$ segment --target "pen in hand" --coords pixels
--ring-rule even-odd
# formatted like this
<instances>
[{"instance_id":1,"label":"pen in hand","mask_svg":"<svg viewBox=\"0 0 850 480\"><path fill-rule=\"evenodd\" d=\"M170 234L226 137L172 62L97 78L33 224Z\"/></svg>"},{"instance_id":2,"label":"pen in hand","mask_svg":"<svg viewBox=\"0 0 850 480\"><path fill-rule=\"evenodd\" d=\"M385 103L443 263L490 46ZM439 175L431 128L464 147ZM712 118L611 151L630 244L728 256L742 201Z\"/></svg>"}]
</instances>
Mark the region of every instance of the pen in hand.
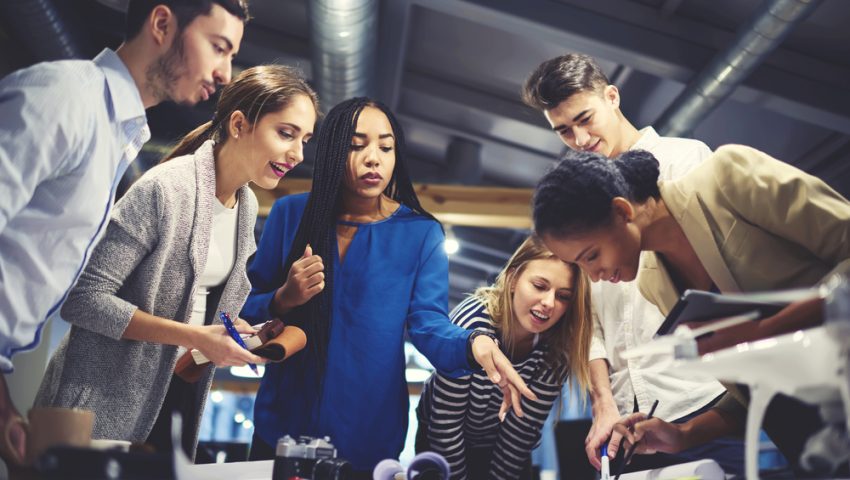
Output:
<instances>
[{"instance_id":1,"label":"pen in hand","mask_svg":"<svg viewBox=\"0 0 850 480\"><path fill-rule=\"evenodd\" d=\"M631 445L626 454L615 478L615 480L619 480L627 464L630 462L635 450L637 442L636 442ZM654 412L659 402L657 398L653 404L646 419L643 421L653 418Z\"/></svg>"},{"instance_id":2,"label":"pen in hand","mask_svg":"<svg viewBox=\"0 0 850 480\"><path fill-rule=\"evenodd\" d=\"M601 449L601 461L600 480L610 480L610 470L608 452L608 445L604 444Z\"/></svg>"},{"instance_id":3,"label":"pen in hand","mask_svg":"<svg viewBox=\"0 0 850 480\"><path fill-rule=\"evenodd\" d=\"M243 340L233 324L232 320L226 312L220 312L220 318L230 336L232 337L235 342L248 351L249 349ZM248 363L248 365L254 373L258 376L260 376L259 372L256 365L252 363Z\"/></svg>"}]
</instances>

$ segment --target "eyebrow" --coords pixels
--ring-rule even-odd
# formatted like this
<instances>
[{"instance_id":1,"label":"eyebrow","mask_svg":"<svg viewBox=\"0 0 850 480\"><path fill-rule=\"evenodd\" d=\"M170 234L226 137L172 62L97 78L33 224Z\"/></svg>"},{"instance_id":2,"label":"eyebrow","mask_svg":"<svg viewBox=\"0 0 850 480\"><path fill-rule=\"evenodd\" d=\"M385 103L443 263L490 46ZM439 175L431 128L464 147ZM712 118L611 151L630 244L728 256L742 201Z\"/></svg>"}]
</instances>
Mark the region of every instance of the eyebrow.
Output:
<instances>
[{"instance_id":1,"label":"eyebrow","mask_svg":"<svg viewBox=\"0 0 850 480\"><path fill-rule=\"evenodd\" d=\"M588 108L580 112L575 116L572 119L573 123L577 121L593 109ZM561 124L554 127L553 126L553 131L560 132L566 129L567 127L565 124Z\"/></svg>"},{"instance_id":2,"label":"eyebrow","mask_svg":"<svg viewBox=\"0 0 850 480\"><path fill-rule=\"evenodd\" d=\"M590 250L592 246L588 246L577 255L574 261L574 262L578 262L581 257L589 250Z\"/></svg>"},{"instance_id":3,"label":"eyebrow","mask_svg":"<svg viewBox=\"0 0 850 480\"><path fill-rule=\"evenodd\" d=\"M394 138L393 134L389 133L384 133L386 134L380 134L378 138L381 139L390 138L394 139ZM363 133L357 132L356 132L352 135L355 137L365 139L367 138L367 135Z\"/></svg>"},{"instance_id":4,"label":"eyebrow","mask_svg":"<svg viewBox=\"0 0 850 480\"><path fill-rule=\"evenodd\" d=\"M279 122L283 125L286 125L294 129L299 132L302 130L299 126L288 122Z\"/></svg>"},{"instance_id":5,"label":"eyebrow","mask_svg":"<svg viewBox=\"0 0 850 480\"><path fill-rule=\"evenodd\" d=\"M226 37L222 35L218 34L213 34L213 38L214 37L221 40L225 42L228 48L231 52L234 48L232 41Z\"/></svg>"}]
</instances>

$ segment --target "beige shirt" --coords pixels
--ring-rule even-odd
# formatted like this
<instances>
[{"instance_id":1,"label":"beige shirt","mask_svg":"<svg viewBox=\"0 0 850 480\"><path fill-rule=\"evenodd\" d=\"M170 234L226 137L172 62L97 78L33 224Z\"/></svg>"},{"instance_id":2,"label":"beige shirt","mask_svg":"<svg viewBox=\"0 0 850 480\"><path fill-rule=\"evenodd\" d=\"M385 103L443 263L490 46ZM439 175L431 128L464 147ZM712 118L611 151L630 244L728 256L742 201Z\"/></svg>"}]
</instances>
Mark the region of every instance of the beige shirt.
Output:
<instances>
[{"instance_id":1,"label":"beige shirt","mask_svg":"<svg viewBox=\"0 0 850 480\"><path fill-rule=\"evenodd\" d=\"M642 297L635 282L621 282L617 284L597 282L591 285L592 304L594 311L594 330L589 359L604 358L608 360L613 397L621 414L632 413L635 397L642 412L648 411L655 400L660 400L655 415L666 420L674 420L699 409L724 392L723 386L711 377L698 377L692 374L680 374L657 371L657 366L667 358L659 355L626 360L621 357L623 352L650 341L665 318L657 307ZM670 180L682 177L712 153L703 142L691 139L660 137L650 126L641 130L641 137L632 148L648 150L659 160L661 180Z\"/></svg>"},{"instance_id":2,"label":"beige shirt","mask_svg":"<svg viewBox=\"0 0 850 480\"><path fill-rule=\"evenodd\" d=\"M850 257L850 202L819 179L752 148L739 145L728 145L721 148L691 173L678 180L660 183L661 196L674 219L678 222L712 280L721 292L748 292L813 286L837 265ZM678 293L664 265L653 252L643 252L637 280L641 293L663 312L668 312L677 301Z\"/></svg>"}]
</instances>

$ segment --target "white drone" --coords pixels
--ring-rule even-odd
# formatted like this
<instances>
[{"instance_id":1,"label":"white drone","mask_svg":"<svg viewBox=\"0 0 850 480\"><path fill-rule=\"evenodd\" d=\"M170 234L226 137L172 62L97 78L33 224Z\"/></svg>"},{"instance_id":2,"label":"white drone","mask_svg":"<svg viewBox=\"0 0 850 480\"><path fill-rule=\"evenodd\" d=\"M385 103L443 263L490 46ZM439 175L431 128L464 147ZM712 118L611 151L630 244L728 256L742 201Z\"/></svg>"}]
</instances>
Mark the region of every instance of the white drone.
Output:
<instances>
[{"instance_id":1,"label":"white drone","mask_svg":"<svg viewBox=\"0 0 850 480\"><path fill-rule=\"evenodd\" d=\"M822 326L752 342L748 342L701 356L697 352L697 339L705 334L757 319L757 312L721 319L703 327L692 329L684 325L678 327L672 335L664 336L623 353L624 359L666 353L669 360L658 364L654 369L683 371L711 376L722 381L747 384L751 394L746 427L746 479L758 479L758 459L759 433L766 408L776 394L781 393L820 406L822 416L828 425L809 439L800 460L804 468L830 473L850 457L850 443L846 434L850 429L850 314L850 309L844 308L842 318L833 318ZM759 299L767 301L773 299L787 302L826 296L822 288L757 294ZM843 276L843 306L850 304L850 286ZM752 300L757 295L747 294Z\"/></svg>"}]
</instances>

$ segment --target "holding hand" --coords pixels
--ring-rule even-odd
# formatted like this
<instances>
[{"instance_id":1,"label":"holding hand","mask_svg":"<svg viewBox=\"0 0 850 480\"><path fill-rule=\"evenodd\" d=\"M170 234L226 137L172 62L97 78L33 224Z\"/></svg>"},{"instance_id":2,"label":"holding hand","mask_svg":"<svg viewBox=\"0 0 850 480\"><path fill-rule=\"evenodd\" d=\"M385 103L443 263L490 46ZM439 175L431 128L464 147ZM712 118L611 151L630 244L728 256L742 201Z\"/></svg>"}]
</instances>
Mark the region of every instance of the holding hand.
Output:
<instances>
[{"instance_id":1,"label":"holding hand","mask_svg":"<svg viewBox=\"0 0 850 480\"><path fill-rule=\"evenodd\" d=\"M615 457L621 444L627 450L636 443L635 454L652 454L657 452L676 453L684 449L685 435L682 429L682 424L675 424L664 421L658 418L647 419L647 414L638 412L624 417L614 426L614 432L620 435L615 439L613 434L608 446L608 453L611 458Z\"/></svg>"},{"instance_id":2,"label":"holding hand","mask_svg":"<svg viewBox=\"0 0 850 480\"><path fill-rule=\"evenodd\" d=\"M304 304L324 289L325 285L324 267L322 258L318 255L312 255L312 248L308 244L301 258L294 262L288 273L286 282L274 294L274 306L278 315L284 314L293 308Z\"/></svg>"},{"instance_id":3,"label":"holding hand","mask_svg":"<svg viewBox=\"0 0 850 480\"><path fill-rule=\"evenodd\" d=\"M265 359L256 355L245 349L235 342L228 333L223 324L196 327L193 348L198 350L217 367L236 366L243 366L249 363L257 364L265 363ZM238 319L233 322L236 329L239 333L252 334L256 332L252 326L242 319Z\"/></svg>"},{"instance_id":4,"label":"holding hand","mask_svg":"<svg viewBox=\"0 0 850 480\"><path fill-rule=\"evenodd\" d=\"M619 445L621 442L622 434L614 429L615 424L617 424L621 417L615 406L613 409L608 409L603 413L594 416L592 426L585 440L586 454L589 461L597 470L601 470L601 458L600 454L601 448L610 439L611 444ZM616 447L612 450L609 443L609 458L613 458L616 452Z\"/></svg>"},{"instance_id":5,"label":"holding hand","mask_svg":"<svg viewBox=\"0 0 850 480\"><path fill-rule=\"evenodd\" d=\"M0 458L5 461L8 467L18 467L23 464L26 452L25 446L27 433L23 422L14 407L10 409L6 409L0 412L0 433L4 434L0 448Z\"/></svg>"}]
</instances>

